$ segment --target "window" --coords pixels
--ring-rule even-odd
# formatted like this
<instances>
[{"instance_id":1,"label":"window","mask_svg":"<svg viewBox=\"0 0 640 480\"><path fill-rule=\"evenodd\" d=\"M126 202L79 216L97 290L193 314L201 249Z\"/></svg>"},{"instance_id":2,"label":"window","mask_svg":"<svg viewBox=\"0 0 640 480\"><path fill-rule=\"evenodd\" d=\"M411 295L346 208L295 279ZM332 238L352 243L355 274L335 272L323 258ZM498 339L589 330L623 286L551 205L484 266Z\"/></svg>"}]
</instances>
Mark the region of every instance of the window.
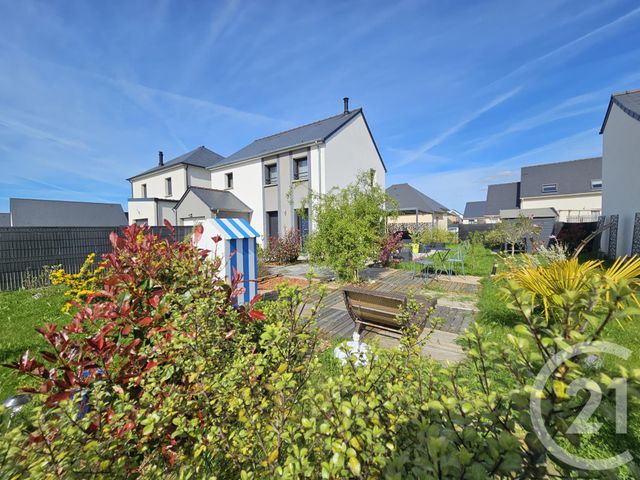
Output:
<instances>
[{"instance_id":1,"label":"window","mask_svg":"<svg viewBox=\"0 0 640 480\"><path fill-rule=\"evenodd\" d=\"M226 188L228 189L232 189L233 187L233 173L228 173L225 175L226 181Z\"/></svg>"},{"instance_id":2,"label":"window","mask_svg":"<svg viewBox=\"0 0 640 480\"><path fill-rule=\"evenodd\" d=\"M268 185L274 185L278 183L278 177L277 164L271 164L265 166L265 184Z\"/></svg>"},{"instance_id":3,"label":"window","mask_svg":"<svg viewBox=\"0 0 640 480\"><path fill-rule=\"evenodd\" d=\"M591 180L591 186L592 190L601 190L602 188L602 180L600 179L593 179L595 180Z\"/></svg>"},{"instance_id":4,"label":"window","mask_svg":"<svg viewBox=\"0 0 640 480\"><path fill-rule=\"evenodd\" d=\"M308 208L303 210L296 210L295 215L296 213L296 227L300 233L301 240L301 244L304 245L307 238L309 234L309 212Z\"/></svg>"},{"instance_id":5,"label":"window","mask_svg":"<svg viewBox=\"0 0 640 480\"><path fill-rule=\"evenodd\" d=\"M294 163L293 176L294 180L304 179L308 178L308 164L307 157L303 157L301 158L294 159Z\"/></svg>"},{"instance_id":6,"label":"window","mask_svg":"<svg viewBox=\"0 0 640 480\"><path fill-rule=\"evenodd\" d=\"M165 178L165 195L167 196L171 196L172 194L172 180L169 176L169 178Z\"/></svg>"},{"instance_id":7,"label":"window","mask_svg":"<svg viewBox=\"0 0 640 480\"><path fill-rule=\"evenodd\" d=\"M267 233L269 238L273 237L277 238L279 236L279 232L278 211L271 211L267 213Z\"/></svg>"},{"instance_id":8,"label":"window","mask_svg":"<svg viewBox=\"0 0 640 480\"><path fill-rule=\"evenodd\" d=\"M135 220L135 224L139 226L147 225L148 223L148 219L146 218L142 218L144 219L137 219Z\"/></svg>"},{"instance_id":9,"label":"window","mask_svg":"<svg viewBox=\"0 0 640 480\"><path fill-rule=\"evenodd\" d=\"M141 197L143 198L147 198L147 186L146 184L142 184L141 187Z\"/></svg>"},{"instance_id":10,"label":"window","mask_svg":"<svg viewBox=\"0 0 640 480\"><path fill-rule=\"evenodd\" d=\"M557 191L557 184L553 183L555 184L543 184L542 187L542 193L556 193Z\"/></svg>"}]
</instances>

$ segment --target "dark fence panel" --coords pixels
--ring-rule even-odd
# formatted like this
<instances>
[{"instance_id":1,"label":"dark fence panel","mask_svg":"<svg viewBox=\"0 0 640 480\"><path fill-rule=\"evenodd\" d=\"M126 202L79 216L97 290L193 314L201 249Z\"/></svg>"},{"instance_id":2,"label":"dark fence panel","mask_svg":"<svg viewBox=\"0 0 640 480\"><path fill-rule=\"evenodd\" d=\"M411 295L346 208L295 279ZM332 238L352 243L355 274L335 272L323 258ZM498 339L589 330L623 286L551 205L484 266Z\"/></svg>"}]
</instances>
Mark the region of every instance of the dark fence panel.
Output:
<instances>
[{"instance_id":1,"label":"dark fence panel","mask_svg":"<svg viewBox=\"0 0 640 480\"><path fill-rule=\"evenodd\" d=\"M21 289L36 275L41 275L44 267L56 265L61 265L68 273L77 273L90 253L96 253L98 260L102 254L112 251L109 236L112 231L120 232L122 227L0 227L0 291ZM191 233L193 227L175 227L176 239L181 240ZM151 227L151 230L162 238L170 238L172 233L165 227Z\"/></svg>"},{"instance_id":2,"label":"dark fence panel","mask_svg":"<svg viewBox=\"0 0 640 480\"><path fill-rule=\"evenodd\" d=\"M485 233L495 228L497 224L459 224L458 236L461 242L467 240L469 236L472 232L476 232Z\"/></svg>"}]
</instances>

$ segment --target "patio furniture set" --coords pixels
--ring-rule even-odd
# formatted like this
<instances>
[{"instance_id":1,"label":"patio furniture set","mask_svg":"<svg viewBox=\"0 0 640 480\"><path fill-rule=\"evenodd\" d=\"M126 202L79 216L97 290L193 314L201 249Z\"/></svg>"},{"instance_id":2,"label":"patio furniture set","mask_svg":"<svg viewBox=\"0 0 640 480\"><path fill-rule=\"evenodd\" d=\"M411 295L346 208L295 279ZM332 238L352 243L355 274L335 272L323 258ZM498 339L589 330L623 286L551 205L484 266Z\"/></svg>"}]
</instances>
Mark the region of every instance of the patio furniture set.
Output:
<instances>
[{"instance_id":1,"label":"patio furniture set","mask_svg":"<svg viewBox=\"0 0 640 480\"><path fill-rule=\"evenodd\" d=\"M410 259L414 264L414 276L423 275L427 278L434 279L441 275L445 274L450 277L453 273L465 275L465 258L469 250L469 245L466 243L462 243L453 248L448 248L444 244L418 245L418 252L414 252L413 248L409 251Z\"/></svg>"}]
</instances>

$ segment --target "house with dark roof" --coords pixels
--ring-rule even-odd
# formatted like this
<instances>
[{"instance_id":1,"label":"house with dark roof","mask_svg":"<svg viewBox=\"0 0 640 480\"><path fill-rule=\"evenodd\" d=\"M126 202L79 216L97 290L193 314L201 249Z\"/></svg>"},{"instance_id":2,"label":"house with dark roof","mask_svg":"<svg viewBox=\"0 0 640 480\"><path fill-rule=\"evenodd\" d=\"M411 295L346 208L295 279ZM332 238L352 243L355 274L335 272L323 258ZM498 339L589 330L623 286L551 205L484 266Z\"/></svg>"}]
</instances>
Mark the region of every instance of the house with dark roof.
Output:
<instances>
[{"instance_id":1,"label":"house with dark roof","mask_svg":"<svg viewBox=\"0 0 640 480\"><path fill-rule=\"evenodd\" d=\"M486 201L472 201L466 203L465 208L463 214L463 224L474 224L485 223Z\"/></svg>"},{"instance_id":2,"label":"house with dark roof","mask_svg":"<svg viewBox=\"0 0 640 480\"><path fill-rule=\"evenodd\" d=\"M640 253L640 215L636 221L636 216L640 210L640 190L639 186L640 168L640 90L636 90L611 95L600 133L603 139L602 180L603 184L602 201L602 214L609 218L613 215L618 215L617 239L615 243L617 256ZM602 237L603 250L608 251L609 232L605 232ZM635 243L634 236L638 239Z\"/></svg>"},{"instance_id":3,"label":"house with dark roof","mask_svg":"<svg viewBox=\"0 0 640 480\"><path fill-rule=\"evenodd\" d=\"M391 222L406 225L415 225L416 227L427 226L433 228L447 229L448 225L449 209L407 183L390 185L386 190L387 194L396 201L395 207L398 212L398 217L389 221Z\"/></svg>"},{"instance_id":4,"label":"house with dark roof","mask_svg":"<svg viewBox=\"0 0 640 480\"><path fill-rule=\"evenodd\" d=\"M163 225L165 219L174 224L179 224L174 208L190 187L200 187L209 188L211 184L210 174L207 168L223 160L223 156L202 146L175 158L165 162L163 152L159 152L157 165L127 179L131 185L131 194L128 205L130 223L147 224L151 226Z\"/></svg>"},{"instance_id":5,"label":"house with dark roof","mask_svg":"<svg viewBox=\"0 0 640 480\"><path fill-rule=\"evenodd\" d=\"M300 229L303 237L313 229L305 201L311 192L325 194L336 188L341 188L355 181L360 172L371 172L375 182L384 188L386 168L361 107L350 111L348 98L344 98L344 112L321 120L255 140L226 158L208 167L211 175L210 189L229 191L252 210L250 225L265 238L276 236L290 228Z\"/></svg>"},{"instance_id":6,"label":"house with dark roof","mask_svg":"<svg viewBox=\"0 0 640 480\"><path fill-rule=\"evenodd\" d=\"M128 225L127 218L120 204L33 199L10 198L10 226L15 227L55 227L106 226L111 227Z\"/></svg>"},{"instance_id":7,"label":"house with dark roof","mask_svg":"<svg viewBox=\"0 0 640 480\"><path fill-rule=\"evenodd\" d=\"M500 218L500 210L513 209L520 207L520 182L512 182L508 183L488 185L484 216L486 220L485 223L496 223Z\"/></svg>"},{"instance_id":8,"label":"house with dark roof","mask_svg":"<svg viewBox=\"0 0 640 480\"><path fill-rule=\"evenodd\" d=\"M228 190L219 190L201 187L192 187L188 188L186 192L178 202L174 208L176 215L179 220L180 225L194 225L203 221L208 218L243 218L250 222L253 211Z\"/></svg>"},{"instance_id":9,"label":"house with dark roof","mask_svg":"<svg viewBox=\"0 0 640 480\"><path fill-rule=\"evenodd\" d=\"M559 221L576 223L596 221L601 212L603 179L602 174L602 157L591 158L522 167L521 172L520 207L523 211L539 209L552 208L557 212Z\"/></svg>"}]
</instances>

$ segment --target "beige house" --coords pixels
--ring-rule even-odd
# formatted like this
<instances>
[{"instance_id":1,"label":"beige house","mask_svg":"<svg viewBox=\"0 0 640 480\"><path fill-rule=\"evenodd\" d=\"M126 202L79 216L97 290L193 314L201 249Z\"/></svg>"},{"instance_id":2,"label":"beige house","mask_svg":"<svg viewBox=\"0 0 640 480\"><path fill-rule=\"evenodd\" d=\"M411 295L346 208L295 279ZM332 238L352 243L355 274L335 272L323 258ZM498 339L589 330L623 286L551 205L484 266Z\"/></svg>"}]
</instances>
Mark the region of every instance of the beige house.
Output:
<instances>
[{"instance_id":1,"label":"beige house","mask_svg":"<svg viewBox=\"0 0 640 480\"><path fill-rule=\"evenodd\" d=\"M209 188L211 183L208 167L222 160L222 156L202 146L165 163L163 153L159 151L159 158L158 165L128 179L131 185L131 197L128 202L129 223L146 224L153 226L163 225L165 219L175 225L179 224L174 208L190 187L200 187Z\"/></svg>"},{"instance_id":2,"label":"beige house","mask_svg":"<svg viewBox=\"0 0 640 480\"><path fill-rule=\"evenodd\" d=\"M520 197L520 208L526 210L546 208L552 208L557 212L559 221L572 223L595 222L601 214L602 206L602 188L603 182L601 157L590 158L547 164L522 167L521 172Z\"/></svg>"},{"instance_id":3,"label":"beige house","mask_svg":"<svg viewBox=\"0 0 640 480\"><path fill-rule=\"evenodd\" d=\"M449 220L449 209L413 187L407 183L395 184L386 189L387 194L397 202L398 217L394 219L389 219L389 223L402 224L403 227L408 228L413 227L417 229L430 228L434 228L447 229Z\"/></svg>"},{"instance_id":4,"label":"beige house","mask_svg":"<svg viewBox=\"0 0 640 480\"><path fill-rule=\"evenodd\" d=\"M640 253L640 239L633 245L635 219L640 209L640 89L612 95L600 133L603 137L603 152L602 175L603 185L602 212L608 219L610 215L619 215L616 246L616 252L618 256ZM603 250L608 251L609 235L607 231L603 236Z\"/></svg>"}]
</instances>

